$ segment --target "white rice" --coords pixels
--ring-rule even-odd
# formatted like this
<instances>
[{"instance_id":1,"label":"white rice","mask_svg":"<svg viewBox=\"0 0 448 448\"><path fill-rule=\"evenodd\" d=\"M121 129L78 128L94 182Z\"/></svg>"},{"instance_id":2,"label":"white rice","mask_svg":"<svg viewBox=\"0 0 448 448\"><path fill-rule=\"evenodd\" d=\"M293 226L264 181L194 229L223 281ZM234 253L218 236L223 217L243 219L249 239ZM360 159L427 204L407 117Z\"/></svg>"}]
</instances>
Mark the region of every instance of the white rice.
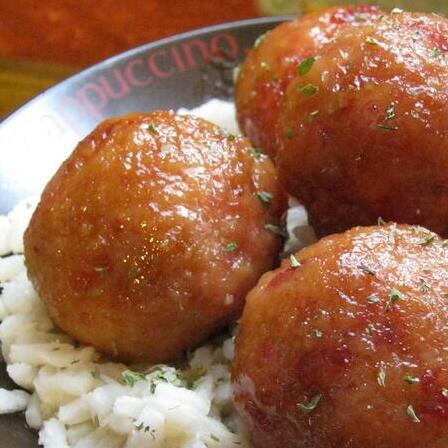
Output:
<instances>
[{"instance_id":1,"label":"white rice","mask_svg":"<svg viewBox=\"0 0 448 448\"><path fill-rule=\"evenodd\" d=\"M0 259L0 283L3 290L0 296L0 341L9 376L21 389L10 391L0 388L0 414L25 411L26 424L39 431L39 444L47 448L119 448L210 448L249 447L247 434L233 406L229 369L229 364L233 356L233 339L229 338L221 344L203 346L193 353L187 367L181 371L167 365L141 366L136 373L131 367L106 361L93 347L78 346L72 338L56 329L49 316L44 304L37 295L27 277L23 255L23 233L38 200L34 199L20 203L6 216L0 216L0 255L9 255ZM215 122L230 132L237 132L233 103L213 100L189 112ZM291 204L287 227L298 237L293 242L296 247L313 241L313 235L306 223L306 215L298 204Z\"/></svg>"}]
</instances>

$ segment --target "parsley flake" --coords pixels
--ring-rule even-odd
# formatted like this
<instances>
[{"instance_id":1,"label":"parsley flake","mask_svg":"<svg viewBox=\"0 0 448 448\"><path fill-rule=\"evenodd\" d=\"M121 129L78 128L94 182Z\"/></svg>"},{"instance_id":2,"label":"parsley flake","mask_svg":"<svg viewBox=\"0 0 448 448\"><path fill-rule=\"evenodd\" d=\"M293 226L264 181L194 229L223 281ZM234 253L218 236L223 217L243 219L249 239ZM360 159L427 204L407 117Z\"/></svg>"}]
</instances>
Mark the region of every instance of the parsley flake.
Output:
<instances>
[{"instance_id":1,"label":"parsley flake","mask_svg":"<svg viewBox=\"0 0 448 448\"><path fill-rule=\"evenodd\" d=\"M408 405L406 412L411 421L415 423L419 423L421 422L419 418L418 418L412 405Z\"/></svg>"},{"instance_id":2,"label":"parsley flake","mask_svg":"<svg viewBox=\"0 0 448 448\"><path fill-rule=\"evenodd\" d=\"M418 377L414 377L408 374L406 374L403 378L404 381L411 385L420 383L420 379Z\"/></svg>"},{"instance_id":3,"label":"parsley flake","mask_svg":"<svg viewBox=\"0 0 448 448\"><path fill-rule=\"evenodd\" d=\"M305 75L310 71L316 60L315 57L309 57L301 62L298 67L298 73L300 76L304 76Z\"/></svg>"},{"instance_id":4,"label":"parsley flake","mask_svg":"<svg viewBox=\"0 0 448 448\"><path fill-rule=\"evenodd\" d=\"M228 133L227 136L228 140L230 141L234 141L236 139L236 135L232 133Z\"/></svg>"},{"instance_id":5,"label":"parsley flake","mask_svg":"<svg viewBox=\"0 0 448 448\"><path fill-rule=\"evenodd\" d=\"M259 158L266 154L258 148L252 148L249 152L250 154L256 158Z\"/></svg>"},{"instance_id":6,"label":"parsley flake","mask_svg":"<svg viewBox=\"0 0 448 448\"><path fill-rule=\"evenodd\" d=\"M385 306L385 311L389 311L391 309L395 302L400 301L406 300L406 296L398 290L392 287L389 297L388 301Z\"/></svg>"},{"instance_id":7,"label":"parsley flake","mask_svg":"<svg viewBox=\"0 0 448 448\"><path fill-rule=\"evenodd\" d=\"M363 271L365 273L374 276L376 275L376 271L369 267L364 264L360 264L362 265L359 265L359 269Z\"/></svg>"},{"instance_id":8,"label":"parsley flake","mask_svg":"<svg viewBox=\"0 0 448 448\"><path fill-rule=\"evenodd\" d=\"M286 138L290 139L294 136L294 132L292 128L290 126L288 129L287 127L285 134Z\"/></svg>"},{"instance_id":9,"label":"parsley flake","mask_svg":"<svg viewBox=\"0 0 448 448\"><path fill-rule=\"evenodd\" d=\"M427 281L423 278L420 278L421 287L420 288L422 292L428 292L430 290L430 286Z\"/></svg>"},{"instance_id":10,"label":"parsley flake","mask_svg":"<svg viewBox=\"0 0 448 448\"><path fill-rule=\"evenodd\" d=\"M366 43L373 45L379 45L379 42L375 39L369 36L365 40Z\"/></svg>"},{"instance_id":11,"label":"parsley flake","mask_svg":"<svg viewBox=\"0 0 448 448\"><path fill-rule=\"evenodd\" d=\"M438 48L437 48L433 50L431 54L431 58L437 58L441 56L442 55L442 51Z\"/></svg>"},{"instance_id":12,"label":"parsley flake","mask_svg":"<svg viewBox=\"0 0 448 448\"><path fill-rule=\"evenodd\" d=\"M423 246L427 246L431 244L435 241L436 237L436 235L431 233L425 238L424 238L417 242L417 244Z\"/></svg>"},{"instance_id":13,"label":"parsley flake","mask_svg":"<svg viewBox=\"0 0 448 448\"><path fill-rule=\"evenodd\" d=\"M210 434L210 438L214 441L216 442L220 442L220 439L216 436L214 434Z\"/></svg>"},{"instance_id":14,"label":"parsley flake","mask_svg":"<svg viewBox=\"0 0 448 448\"><path fill-rule=\"evenodd\" d=\"M378 124L377 127L379 129L387 131L396 131L400 129L396 126L391 126L384 124Z\"/></svg>"},{"instance_id":15,"label":"parsley flake","mask_svg":"<svg viewBox=\"0 0 448 448\"><path fill-rule=\"evenodd\" d=\"M365 22L367 20L366 17L361 14L355 14L354 19L356 20L354 21L361 22Z\"/></svg>"},{"instance_id":16,"label":"parsley flake","mask_svg":"<svg viewBox=\"0 0 448 448\"><path fill-rule=\"evenodd\" d=\"M297 268L301 266L300 262L298 261L294 254L291 254L289 258L290 264L293 269Z\"/></svg>"},{"instance_id":17,"label":"parsley flake","mask_svg":"<svg viewBox=\"0 0 448 448\"><path fill-rule=\"evenodd\" d=\"M392 103L386 111L386 120L390 120L394 118L395 116L395 107Z\"/></svg>"},{"instance_id":18,"label":"parsley flake","mask_svg":"<svg viewBox=\"0 0 448 448\"><path fill-rule=\"evenodd\" d=\"M147 126L147 130L153 134L156 135L158 135L158 132L155 126L153 125L155 124L148 124Z\"/></svg>"},{"instance_id":19,"label":"parsley flake","mask_svg":"<svg viewBox=\"0 0 448 448\"><path fill-rule=\"evenodd\" d=\"M309 402L304 403L300 403L297 405L300 410L304 413L309 413L313 411L317 406L320 400L321 400L322 394L318 394L314 396L313 396Z\"/></svg>"},{"instance_id":20,"label":"parsley flake","mask_svg":"<svg viewBox=\"0 0 448 448\"><path fill-rule=\"evenodd\" d=\"M262 204L269 206L271 204L270 200L274 197L273 194L263 191L262 192L258 192L256 193L258 198Z\"/></svg>"},{"instance_id":21,"label":"parsley flake","mask_svg":"<svg viewBox=\"0 0 448 448\"><path fill-rule=\"evenodd\" d=\"M299 92L306 96L312 96L316 94L319 90L320 89L316 86L311 84L308 84L299 88Z\"/></svg>"},{"instance_id":22,"label":"parsley flake","mask_svg":"<svg viewBox=\"0 0 448 448\"><path fill-rule=\"evenodd\" d=\"M237 243L235 242L229 242L224 248L224 252L231 253L229 252L233 252L239 247Z\"/></svg>"},{"instance_id":23,"label":"parsley flake","mask_svg":"<svg viewBox=\"0 0 448 448\"><path fill-rule=\"evenodd\" d=\"M145 375L139 372L137 372L129 370L126 370L121 373L125 384L132 387L135 383L142 380L146 380L146 379Z\"/></svg>"},{"instance_id":24,"label":"parsley flake","mask_svg":"<svg viewBox=\"0 0 448 448\"><path fill-rule=\"evenodd\" d=\"M273 224L267 223L269 224L265 224L264 228L269 231L270 231L275 234L281 236L285 238L287 238L288 235L286 231L281 227L277 226Z\"/></svg>"},{"instance_id":25,"label":"parsley flake","mask_svg":"<svg viewBox=\"0 0 448 448\"><path fill-rule=\"evenodd\" d=\"M309 113L309 117L310 121L313 121L314 119L320 112L319 110L315 110Z\"/></svg>"},{"instance_id":26,"label":"parsley flake","mask_svg":"<svg viewBox=\"0 0 448 448\"><path fill-rule=\"evenodd\" d=\"M377 381L380 387L386 387L385 381L386 379L386 372L384 366L384 364L382 363L379 370L377 377Z\"/></svg>"}]
</instances>

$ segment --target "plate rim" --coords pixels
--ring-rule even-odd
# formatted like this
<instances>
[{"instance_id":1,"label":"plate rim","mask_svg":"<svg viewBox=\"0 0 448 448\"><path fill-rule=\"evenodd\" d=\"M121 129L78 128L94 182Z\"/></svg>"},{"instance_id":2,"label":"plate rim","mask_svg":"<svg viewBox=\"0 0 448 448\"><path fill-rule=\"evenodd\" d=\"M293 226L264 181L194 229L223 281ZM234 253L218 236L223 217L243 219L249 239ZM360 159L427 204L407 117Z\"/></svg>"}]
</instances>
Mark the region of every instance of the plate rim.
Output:
<instances>
[{"instance_id":1,"label":"plate rim","mask_svg":"<svg viewBox=\"0 0 448 448\"><path fill-rule=\"evenodd\" d=\"M281 15L275 16L259 17L221 23L204 27L200 27L160 39L146 43L109 57L83 69L64 79L52 86L40 92L23 104L0 121L0 130L19 114L26 110L45 96L54 92L63 87L70 82L75 82L82 78L94 74L97 70L102 70L122 60L152 49L178 41L204 34L216 32L229 29L266 24L279 24L286 21L294 19L298 15Z\"/></svg>"}]
</instances>

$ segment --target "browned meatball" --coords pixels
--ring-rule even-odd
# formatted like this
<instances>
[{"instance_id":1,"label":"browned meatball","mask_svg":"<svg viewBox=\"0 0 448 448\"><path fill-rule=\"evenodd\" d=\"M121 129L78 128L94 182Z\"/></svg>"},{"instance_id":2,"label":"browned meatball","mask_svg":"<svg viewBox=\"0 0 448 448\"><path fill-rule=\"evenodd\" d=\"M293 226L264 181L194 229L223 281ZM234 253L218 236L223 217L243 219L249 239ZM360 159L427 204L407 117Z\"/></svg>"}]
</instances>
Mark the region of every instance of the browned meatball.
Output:
<instances>
[{"instance_id":1,"label":"browned meatball","mask_svg":"<svg viewBox=\"0 0 448 448\"><path fill-rule=\"evenodd\" d=\"M308 208L311 222L320 235L341 231L356 225L374 224L378 217L409 224L421 224L443 235L448 236L448 99L448 20L434 15L400 13L383 17L374 24L344 29L333 42L324 47L307 75L295 79L288 88L279 122L279 138L281 142L278 154L280 177L291 194L297 196Z\"/></svg>"},{"instance_id":2,"label":"browned meatball","mask_svg":"<svg viewBox=\"0 0 448 448\"><path fill-rule=\"evenodd\" d=\"M347 6L330 8L323 12L310 14L280 25L272 31L259 38L255 46L249 53L241 68L236 85L236 105L240 127L245 135L249 137L253 144L260 147L274 157L277 150L275 136L275 129L282 99L287 86L297 73L301 62L308 58L315 56L320 47L331 40L338 31L347 25L357 25L364 24L378 17L381 13L377 6ZM300 70L306 72L306 62Z\"/></svg>"},{"instance_id":3,"label":"browned meatball","mask_svg":"<svg viewBox=\"0 0 448 448\"><path fill-rule=\"evenodd\" d=\"M246 294L262 273L272 267L282 240L274 231L285 208L285 198L278 184L274 167L267 157L254 152L245 139L224 133L220 128L204 120L187 116L178 116L171 112L155 112L150 114L135 114L104 122L82 141L47 186L25 236L25 254L29 275L57 324L79 340L122 360L160 362L180 357L187 348L195 346L239 315Z\"/></svg>"},{"instance_id":4,"label":"browned meatball","mask_svg":"<svg viewBox=\"0 0 448 448\"><path fill-rule=\"evenodd\" d=\"M248 296L237 341L233 372L236 401L251 430L256 448L442 448L448 445L448 245L426 229L402 225L388 225L383 227L355 228L343 234L330 236L296 254L296 259L284 261L280 268L264 275L258 285Z\"/></svg>"}]
</instances>

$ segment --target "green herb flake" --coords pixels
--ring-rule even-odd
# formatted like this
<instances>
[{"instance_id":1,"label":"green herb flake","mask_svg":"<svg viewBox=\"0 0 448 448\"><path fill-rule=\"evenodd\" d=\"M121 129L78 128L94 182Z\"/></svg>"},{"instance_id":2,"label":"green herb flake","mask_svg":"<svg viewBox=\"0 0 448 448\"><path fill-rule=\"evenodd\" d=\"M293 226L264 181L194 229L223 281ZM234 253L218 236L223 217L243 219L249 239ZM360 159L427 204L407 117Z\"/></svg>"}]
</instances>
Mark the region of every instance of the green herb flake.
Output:
<instances>
[{"instance_id":1,"label":"green herb flake","mask_svg":"<svg viewBox=\"0 0 448 448\"><path fill-rule=\"evenodd\" d=\"M293 138L294 134L294 132L292 128L290 127L288 128L287 129L285 133L286 138L290 139Z\"/></svg>"},{"instance_id":2,"label":"green herb flake","mask_svg":"<svg viewBox=\"0 0 448 448\"><path fill-rule=\"evenodd\" d=\"M258 198L262 204L269 206L271 205L271 199L273 199L274 195L268 192L262 191L263 192L258 192L256 193Z\"/></svg>"},{"instance_id":3,"label":"green herb flake","mask_svg":"<svg viewBox=\"0 0 448 448\"><path fill-rule=\"evenodd\" d=\"M267 154L264 153L264 152L257 148L253 148L249 151L250 155L251 155L255 157L255 158L259 158Z\"/></svg>"},{"instance_id":4,"label":"green herb flake","mask_svg":"<svg viewBox=\"0 0 448 448\"><path fill-rule=\"evenodd\" d=\"M301 62L298 67L298 73L300 76L304 76L305 75L310 71L316 60L316 58L314 57L309 57Z\"/></svg>"},{"instance_id":5,"label":"green herb flake","mask_svg":"<svg viewBox=\"0 0 448 448\"><path fill-rule=\"evenodd\" d=\"M376 276L376 271L364 264L360 264L362 265L359 265L359 269L363 271L365 273L374 276Z\"/></svg>"},{"instance_id":6,"label":"green herb flake","mask_svg":"<svg viewBox=\"0 0 448 448\"><path fill-rule=\"evenodd\" d=\"M377 128L386 131L396 131L400 129L396 126L391 126L384 124L379 124L378 123Z\"/></svg>"},{"instance_id":7,"label":"green herb flake","mask_svg":"<svg viewBox=\"0 0 448 448\"><path fill-rule=\"evenodd\" d=\"M438 48L437 48L433 50L431 54L431 58L437 58L441 56L442 55L442 51Z\"/></svg>"},{"instance_id":8,"label":"green herb flake","mask_svg":"<svg viewBox=\"0 0 448 448\"><path fill-rule=\"evenodd\" d=\"M432 233L426 237L418 241L417 244L423 246L427 246L431 244L435 241L436 237L436 235Z\"/></svg>"},{"instance_id":9,"label":"green herb flake","mask_svg":"<svg viewBox=\"0 0 448 448\"><path fill-rule=\"evenodd\" d=\"M322 394L318 394L314 396L313 396L309 402L304 403L300 403L297 405L300 410L304 413L307 414L315 410L320 400L321 400Z\"/></svg>"},{"instance_id":10,"label":"green herb flake","mask_svg":"<svg viewBox=\"0 0 448 448\"><path fill-rule=\"evenodd\" d=\"M318 329L314 329L311 333L311 336L314 338L319 338L319 339L323 337L323 333L322 331Z\"/></svg>"},{"instance_id":11,"label":"green herb flake","mask_svg":"<svg viewBox=\"0 0 448 448\"><path fill-rule=\"evenodd\" d=\"M443 388L441 392L441 393L443 397L448 398L448 388Z\"/></svg>"},{"instance_id":12,"label":"green herb flake","mask_svg":"<svg viewBox=\"0 0 448 448\"><path fill-rule=\"evenodd\" d=\"M307 85L300 87L298 91L304 95L307 96L312 96L316 94L319 90L320 89L316 86L311 84L307 84Z\"/></svg>"},{"instance_id":13,"label":"green herb flake","mask_svg":"<svg viewBox=\"0 0 448 448\"><path fill-rule=\"evenodd\" d=\"M320 112L319 110L315 110L309 113L309 120L311 121L315 120L314 119Z\"/></svg>"},{"instance_id":14,"label":"green herb flake","mask_svg":"<svg viewBox=\"0 0 448 448\"><path fill-rule=\"evenodd\" d=\"M386 111L386 120L390 120L394 118L395 118L395 107L392 103Z\"/></svg>"},{"instance_id":15,"label":"green herb flake","mask_svg":"<svg viewBox=\"0 0 448 448\"><path fill-rule=\"evenodd\" d=\"M374 304L379 302L380 300L380 298L378 294L374 293L367 297L367 302L370 304Z\"/></svg>"},{"instance_id":16,"label":"green herb flake","mask_svg":"<svg viewBox=\"0 0 448 448\"><path fill-rule=\"evenodd\" d=\"M388 244L392 245L395 244L395 228L393 228L393 229L389 231L387 239Z\"/></svg>"},{"instance_id":17,"label":"green herb flake","mask_svg":"<svg viewBox=\"0 0 448 448\"><path fill-rule=\"evenodd\" d=\"M153 125L155 124L148 124L147 126L147 130L153 134L156 135L158 135L158 132L155 126Z\"/></svg>"},{"instance_id":18,"label":"green herb flake","mask_svg":"<svg viewBox=\"0 0 448 448\"><path fill-rule=\"evenodd\" d=\"M290 264L291 267L295 269L301 266L300 262L298 261L294 254L291 254L289 258Z\"/></svg>"},{"instance_id":19,"label":"green herb flake","mask_svg":"<svg viewBox=\"0 0 448 448\"><path fill-rule=\"evenodd\" d=\"M446 293L442 293L442 296L447 299L448 299L448 292L444 292Z\"/></svg>"},{"instance_id":20,"label":"green herb flake","mask_svg":"<svg viewBox=\"0 0 448 448\"><path fill-rule=\"evenodd\" d=\"M195 310L195 311L192 312L192 316L195 320L196 319L200 316L200 312Z\"/></svg>"},{"instance_id":21,"label":"green herb flake","mask_svg":"<svg viewBox=\"0 0 448 448\"><path fill-rule=\"evenodd\" d=\"M428 282L423 278L420 278L421 287L420 288L422 292L428 292L430 290L430 286Z\"/></svg>"},{"instance_id":22,"label":"green herb flake","mask_svg":"<svg viewBox=\"0 0 448 448\"><path fill-rule=\"evenodd\" d=\"M235 251L240 246L235 242L229 242L224 248L224 252L230 253Z\"/></svg>"},{"instance_id":23,"label":"green herb flake","mask_svg":"<svg viewBox=\"0 0 448 448\"><path fill-rule=\"evenodd\" d=\"M366 43L373 45L379 45L379 42L375 39L369 36L365 40Z\"/></svg>"},{"instance_id":24,"label":"green herb flake","mask_svg":"<svg viewBox=\"0 0 448 448\"><path fill-rule=\"evenodd\" d=\"M394 288L392 288L389 297L388 302L387 302L385 307L385 311L389 311L391 309L395 302L399 301L403 301L406 300L406 296L398 290Z\"/></svg>"},{"instance_id":25,"label":"green herb flake","mask_svg":"<svg viewBox=\"0 0 448 448\"><path fill-rule=\"evenodd\" d=\"M411 404L407 406L406 412L411 421L415 423L419 423L421 422L417 415L416 414L414 409L412 405Z\"/></svg>"},{"instance_id":26,"label":"green herb flake","mask_svg":"<svg viewBox=\"0 0 448 448\"><path fill-rule=\"evenodd\" d=\"M386 379L386 372L384 366L384 364L382 363L379 370L377 377L377 383L378 383L380 387L386 387L385 381Z\"/></svg>"},{"instance_id":27,"label":"green herb flake","mask_svg":"<svg viewBox=\"0 0 448 448\"><path fill-rule=\"evenodd\" d=\"M406 374L403 378L403 380L407 383L412 385L420 383L420 379L418 377L414 377L408 374Z\"/></svg>"},{"instance_id":28,"label":"green herb flake","mask_svg":"<svg viewBox=\"0 0 448 448\"><path fill-rule=\"evenodd\" d=\"M282 238L287 238L288 236L287 232L281 227L271 224L267 223L269 224L265 224L264 228L269 231L275 234L284 237Z\"/></svg>"},{"instance_id":29,"label":"green herb flake","mask_svg":"<svg viewBox=\"0 0 448 448\"><path fill-rule=\"evenodd\" d=\"M146 379L145 375L139 372L137 372L129 370L124 370L121 374L124 381L125 385L132 387L135 383L142 380L146 380Z\"/></svg>"},{"instance_id":30,"label":"green herb flake","mask_svg":"<svg viewBox=\"0 0 448 448\"><path fill-rule=\"evenodd\" d=\"M367 20L365 16L361 14L355 14L354 19L356 20L354 21L361 22L365 22Z\"/></svg>"},{"instance_id":31,"label":"green herb flake","mask_svg":"<svg viewBox=\"0 0 448 448\"><path fill-rule=\"evenodd\" d=\"M227 137L229 141L234 141L236 139L236 135L232 133L228 133Z\"/></svg>"},{"instance_id":32,"label":"green herb flake","mask_svg":"<svg viewBox=\"0 0 448 448\"><path fill-rule=\"evenodd\" d=\"M210 434L210 438L214 441L216 442L220 442L220 439L216 436L214 434Z\"/></svg>"}]
</instances>

